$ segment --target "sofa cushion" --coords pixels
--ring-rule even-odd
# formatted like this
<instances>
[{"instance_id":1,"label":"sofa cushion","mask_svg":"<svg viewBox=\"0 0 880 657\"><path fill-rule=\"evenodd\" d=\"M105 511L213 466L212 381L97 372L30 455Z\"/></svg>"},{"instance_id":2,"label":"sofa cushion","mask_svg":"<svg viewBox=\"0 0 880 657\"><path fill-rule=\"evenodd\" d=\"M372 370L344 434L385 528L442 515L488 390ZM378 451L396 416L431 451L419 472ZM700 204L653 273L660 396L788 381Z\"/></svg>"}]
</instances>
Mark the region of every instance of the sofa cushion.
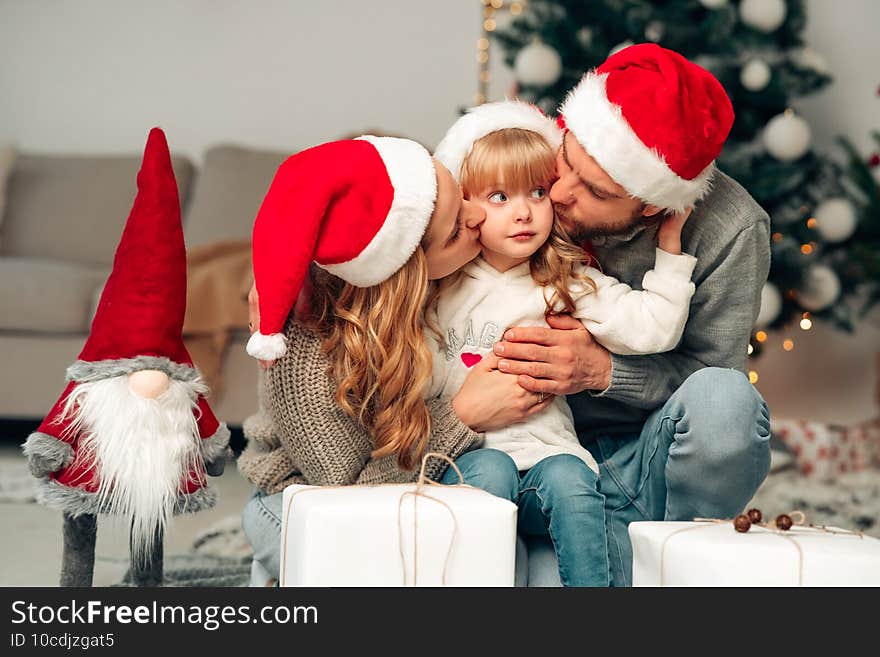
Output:
<instances>
[{"instance_id":1,"label":"sofa cushion","mask_svg":"<svg viewBox=\"0 0 880 657\"><path fill-rule=\"evenodd\" d=\"M109 269L92 267L43 259L8 257L0 257L0 305L3 309L0 319L0 330L52 333L87 333L91 319L91 309L93 294L109 274Z\"/></svg>"},{"instance_id":2,"label":"sofa cushion","mask_svg":"<svg viewBox=\"0 0 880 657\"><path fill-rule=\"evenodd\" d=\"M0 255L54 259L76 263L110 265L136 194L136 178L141 162L141 156L82 156L32 155L18 154L7 188L7 204L0 242ZM182 202L187 199L194 171L191 161L176 156L172 161Z\"/></svg>"},{"instance_id":3,"label":"sofa cushion","mask_svg":"<svg viewBox=\"0 0 880 657\"><path fill-rule=\"evenodd\" d=\"M219 145L206 150L204 164L197 180L184 225L187 246L191 247L221 240L250 239L255 217L278 167L292 152L262 151L230 145Z\"/></svg>"}]
</instances>

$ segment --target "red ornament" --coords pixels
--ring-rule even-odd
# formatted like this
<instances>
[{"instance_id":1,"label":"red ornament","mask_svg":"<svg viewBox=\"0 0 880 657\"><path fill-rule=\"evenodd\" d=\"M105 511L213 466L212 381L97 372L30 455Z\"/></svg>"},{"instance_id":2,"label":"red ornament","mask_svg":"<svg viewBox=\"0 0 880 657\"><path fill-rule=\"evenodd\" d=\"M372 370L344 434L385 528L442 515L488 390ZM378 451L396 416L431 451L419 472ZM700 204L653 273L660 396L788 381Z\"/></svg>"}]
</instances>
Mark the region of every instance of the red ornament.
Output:
<instances>
[{"instance_id":1,"label":"red ornament","mask_svg":"<svg viewBox=\"0 0 880 657\"><path fill-rule=\"evenodd\" d=\"M879 166L880 166L880 154L874 153L869 159L867 163L869 167L873 168Z\"/></svg>"}]
</instances>

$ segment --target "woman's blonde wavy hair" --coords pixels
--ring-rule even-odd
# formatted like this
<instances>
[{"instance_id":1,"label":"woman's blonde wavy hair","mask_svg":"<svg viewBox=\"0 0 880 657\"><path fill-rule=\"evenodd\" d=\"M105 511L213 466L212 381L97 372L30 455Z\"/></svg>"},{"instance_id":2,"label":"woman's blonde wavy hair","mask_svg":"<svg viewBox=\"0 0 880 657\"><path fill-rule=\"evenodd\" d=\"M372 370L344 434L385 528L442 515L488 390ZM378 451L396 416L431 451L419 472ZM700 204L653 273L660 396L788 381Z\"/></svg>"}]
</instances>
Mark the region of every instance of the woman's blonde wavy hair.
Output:
<instances>
[{"instance_id":1,"label":"woman's blonde wavy hair","mask_svg":"<svg viewBox=\"0 0 880 657\"><path fill-rule=\"evenodd\" d=\"M517 128L506 128L494 131L475 141L469 154L463 163L460 178L465 197L471 198L500 181L510 191L530 190L542 186L548 191L556 176L556 154L544 138L534 131ZM562 226L554 219L553 227L547 241L530 257L530 273L535 283L553 289L548 299L545 293L547 312L553 314L572 313L575 309L575 303L570 290L573 281L582 281L595 290L596 286L594 280L576 271L586 258L583 249L572 241ZM432 305L445 288L453 286L461 274L456 273L441 282L429 300Z\"/></svg>"},{"instance_id":2,"label":"woman's blonde wavy hair","mask_svg":"<svg viewBox=\"0 0 880 657\"><path fill-rule=\"evenodd\" d=\"M423 246L419 246L405 265L388 279L372 287L356 287L313 266L309 273L312 284L311 317L303 322L322 337L324 351L330 359L329 375L337 385L336 401L345 413L357 421L370 433L373 446L372 456L378 458L396 454L399 467L413 471L426 449L431 428L431 419L425 400L432 369L431 354L424 335L424 311L428 290L427 268Z\"/></svg>"}]
</instances>

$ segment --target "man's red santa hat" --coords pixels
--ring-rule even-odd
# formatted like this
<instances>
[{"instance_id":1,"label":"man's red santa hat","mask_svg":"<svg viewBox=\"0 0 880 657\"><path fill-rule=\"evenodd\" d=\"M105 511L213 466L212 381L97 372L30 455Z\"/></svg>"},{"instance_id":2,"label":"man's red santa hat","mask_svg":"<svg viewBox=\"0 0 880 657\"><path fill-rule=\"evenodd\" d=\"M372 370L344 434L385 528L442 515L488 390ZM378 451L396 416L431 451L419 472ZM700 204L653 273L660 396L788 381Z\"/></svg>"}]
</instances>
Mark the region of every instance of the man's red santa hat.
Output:
<instances>
[{"instance_id":1,"label":"man's red santa hat","mask_svg":"<svg viewBox=\"0 0 880 657\"><path fill-rule=\"evenodd\" d=\"M437 193L437 179L432 158L425 148L411 140L388 137L363 136L356 139L326 143L293 155L280 166L258 212L253 231L253 259L255 282L259 298L260 325L246 346L249 354L260 359L277 359L287 351L282 330L303 284L309 265L313 261L328 272L357 287L369 287L386 280L407 262L421 241L433 211Z\"/></svg>"},{"instance_id":2,"label":"man's red santa hat","mask_svg":"<svg viewBox=\"0 0 880 657\"><path fill-rule=\"evenodd\" d=\"M720 153L734 121L732 105L720 82L710 73L677 53L654 44L641 44L628 47L611 56L598 68L587 73L576 87L570 92L560 108L562 122L585 150L606 172L632 196L664 210L681 211L691 206L709 191L715 167L714 160Z\"/></svg>"},{"instance_id":3,"label":"man's red santa hat","mask_svg":"<svg viewBox=\"0 0 880 657\"><path fill-rule=\"evenodd\" d=\"M68 398L80 384L126 375L142 370L160 370L173 380L193 382L200 378L181 337L186 301L186 259L178 191L165 136L160 129L154 128L149 135L137 180L138 192L115 256L113 268L104 288L92 325L90 334L76 362L67 369L67 387L39 427L25 442L24 451L29 456L62 463L62 467L43 480L39 498L41 502L72 514L113 512L102 506L97 494L100 482L96 464L85 458L77 458L77 449L83 436L64 411ZM199 449L203 462L210 463L226 452L230 434L225 424L218 421L205 398L199 394L194 410L200 441ZM214 491L207 489L204 468L187 475L181 483L176 510L189 512L212 506L215 500ZM130 457L136 461L140 456L134 452Z\"/></svg>"},{"instance_id":4,"label":"man's red santa hat","mask_svg":"<svg viewBox=\"0 0 880 657\"><path fill-rule=\"evenodd\" d=\"M450 170L456 180L460 182L462 165L472 149L476 141L497 130L515 128L532 131L542 136L555 152L561 144L562 131L555 121L548 117L536 106L517 100L507 100L480 105L471 109L456 121L443 138L435 151L435 157Z\"/></svg>"}]
</instances>

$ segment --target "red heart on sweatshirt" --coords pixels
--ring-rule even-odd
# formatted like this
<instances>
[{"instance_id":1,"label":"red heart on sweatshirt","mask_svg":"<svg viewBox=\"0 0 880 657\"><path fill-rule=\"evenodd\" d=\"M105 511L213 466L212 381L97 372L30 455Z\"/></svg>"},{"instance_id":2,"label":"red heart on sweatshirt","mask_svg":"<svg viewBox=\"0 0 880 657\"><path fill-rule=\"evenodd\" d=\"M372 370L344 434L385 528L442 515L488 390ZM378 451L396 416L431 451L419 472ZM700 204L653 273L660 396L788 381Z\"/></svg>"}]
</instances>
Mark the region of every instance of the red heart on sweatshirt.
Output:
<instances>
[{"instance_id":1,"label":"red heart on sweatshirt","mask_svg":"<svg viewBox=\"0 0 880 657\"><path fill-rule=\"evenodd\" d=\"M465 352L461 354L461 359L467 368L469 368L473 366L482 360L482 356L475 353Z\"/></svg>"}]
</instances>

